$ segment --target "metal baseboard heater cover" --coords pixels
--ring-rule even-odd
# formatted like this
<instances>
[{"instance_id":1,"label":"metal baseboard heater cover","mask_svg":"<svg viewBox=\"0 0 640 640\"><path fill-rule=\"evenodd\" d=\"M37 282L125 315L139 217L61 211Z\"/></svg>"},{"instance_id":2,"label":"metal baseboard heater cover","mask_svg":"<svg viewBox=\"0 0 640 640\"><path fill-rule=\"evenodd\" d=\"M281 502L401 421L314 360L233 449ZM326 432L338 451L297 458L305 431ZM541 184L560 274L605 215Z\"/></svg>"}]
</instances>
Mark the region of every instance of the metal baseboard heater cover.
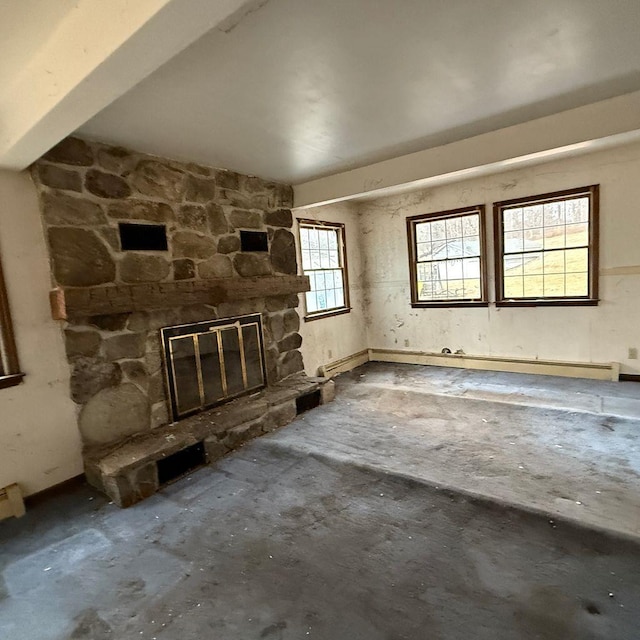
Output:
<instances>
[{"instance_id":1,"label":"metal baseboard heater cover","mask_svg":"<svg viewBox=\"0 0 640 640\"><path fill-rule=\"evenodd\" d=\"M163 328L161 332L165 365L166 380L174 420L184 417L265 387L266 383L261 314L244 316Z\"/></svg>"}]
</instances>

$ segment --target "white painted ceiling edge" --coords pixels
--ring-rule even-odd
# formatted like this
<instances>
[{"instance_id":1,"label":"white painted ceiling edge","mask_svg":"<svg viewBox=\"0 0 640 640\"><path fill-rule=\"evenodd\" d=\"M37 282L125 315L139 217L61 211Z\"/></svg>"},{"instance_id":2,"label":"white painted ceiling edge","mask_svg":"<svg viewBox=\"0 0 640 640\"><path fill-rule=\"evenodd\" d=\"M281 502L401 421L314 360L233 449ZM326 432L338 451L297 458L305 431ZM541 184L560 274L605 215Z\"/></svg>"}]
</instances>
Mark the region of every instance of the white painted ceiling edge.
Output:
<instances>
[{"instance_id":1,"label":"white painted ceiling edge","mask_svg":"<svg viewBox=\"0 0 640 640\"><path fill-rule=\"evenodd\" d=\"M516 166L525 166L589 152L597 149L625 144L640 139L640 91L628 94L465 139L457 142L409 154L348 171L294 185L294 207L302 209L355 199L370 199L472 177L505 171Z\"/></svg>"},{"instance_id":2,"label":"white painted ceiling edge","mask_svg":"<svg viewBox=\"0 0 640 640\"><path fill-rule=\"evenodd\" d=\"M42 43L38 50L15 54L16 71L12 79L0 91L0 168L19 170L23 169L117 98L208 31L252 10L257 0L110 0L106 2L91 0L77 0L74 6L52 26L50 37L41 39ZM13 27L29 30L29 25L21 24ZM20 46L21 39L13 45Z\"/></svg>"}]
</instances>

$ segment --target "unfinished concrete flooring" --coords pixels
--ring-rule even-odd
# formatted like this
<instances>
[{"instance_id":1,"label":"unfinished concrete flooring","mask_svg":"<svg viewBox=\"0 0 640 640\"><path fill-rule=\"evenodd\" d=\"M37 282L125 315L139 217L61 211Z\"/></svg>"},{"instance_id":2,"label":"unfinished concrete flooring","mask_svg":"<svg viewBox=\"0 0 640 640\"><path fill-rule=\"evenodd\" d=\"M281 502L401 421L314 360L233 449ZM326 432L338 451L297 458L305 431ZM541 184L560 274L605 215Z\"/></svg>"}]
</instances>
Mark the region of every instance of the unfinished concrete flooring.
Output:
<instances>
[{"instance_id":1,"label":"unfinished concrete flooring","mask_svg":"<svg viewBox=\"0 0 640 640\"><path fill-rule=\"evenodd\" d=\"M637 639L640 634L640 545L638 497L640 486L640 421L629 416L628 408L640 399L640 387L537 377L527 406L512 404L514 391L527 396L529 377L371 364L339 378L336 402L308 412L277 433L260 438L212 466L201 469L128 510L119 510L85 484L33 505L22 520L0 522L0 639L132 639L185 640L190 638L368 640ZM626 417L571 405L573 394L622 399ZM549 407L551 394L565 388L566 404Z\"/></svg>"}]
</instances>

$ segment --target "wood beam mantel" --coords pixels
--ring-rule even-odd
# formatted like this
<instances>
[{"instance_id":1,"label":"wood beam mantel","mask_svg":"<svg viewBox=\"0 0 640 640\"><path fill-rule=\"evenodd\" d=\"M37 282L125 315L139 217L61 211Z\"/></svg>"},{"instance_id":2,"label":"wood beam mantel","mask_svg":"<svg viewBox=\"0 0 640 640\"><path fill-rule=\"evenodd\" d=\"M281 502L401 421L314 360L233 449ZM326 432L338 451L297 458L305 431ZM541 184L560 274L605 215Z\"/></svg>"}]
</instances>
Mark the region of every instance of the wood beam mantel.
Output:
<instances>
[{"instance_id":1,"label":"wood beam mantel","mask_svg":"<svg viewBox=\"0 0 640 640\"><path fill-rule=\"evenodd\" d=\"M59 287L49 292L53 319L60 320L74 318L164 309L187 305L206 304L216 305L223 302L236 301L244 299L288 295L310 290L309 277L284 275L278 276L244 277L158 283L105 285L92 287L72 288Z\"/></svg>"}]
</instances>

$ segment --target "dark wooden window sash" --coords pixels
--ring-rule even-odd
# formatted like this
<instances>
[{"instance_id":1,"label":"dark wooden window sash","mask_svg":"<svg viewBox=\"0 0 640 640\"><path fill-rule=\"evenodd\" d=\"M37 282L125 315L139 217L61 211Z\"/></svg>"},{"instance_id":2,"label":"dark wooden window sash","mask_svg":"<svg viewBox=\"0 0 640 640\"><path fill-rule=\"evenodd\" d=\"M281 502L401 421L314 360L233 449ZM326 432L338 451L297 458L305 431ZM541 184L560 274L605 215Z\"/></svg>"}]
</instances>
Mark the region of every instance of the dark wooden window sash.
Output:
<instances>
[{"instance_id":1,"label":"dark wooden window sash","mask_svg":"<svg viewBox=\"0 0 640 640\"><path fill-rule=\"evenodd\" d=\"M582 187L493 203L495 278L496 307L569 306L596 306L599 302L598 291L599 233L599 184ZM504 285L503 262L504 255L503 236L503 220L502 211L517 205L521 206L546 203L571 199L581 195L589 197L589 233L588 254L589 258L588 273L588 282L589 294L585 296L504 298ZM540 250L536 252L544 254L546 250Z\"/></svg>"},{"instance_id":2,"label":"dark wooden window sash","mask_svg":"<svg viewBox=\"0 0 640 640\"><path fill-rule=\"evenodd\" d=\"M305 311L304 321L307 322L340 315L350 313L351 309L350 303L346 238L345 227L345 223L338 223L319 221L308 219L298 218L298 236L300 240L299 228L304 227L313 227L338 230L340 236L339 249L339 255L343 279L344 306L310 313L306 309L306 295L304 299ZM304 269L301 256L301 269L304 274ZM300 242L300 252L302 252L302 247Z\"/></svg>"},{"instance_id":3,"label":"dark wooden window sash","mask_svg":"<svg viewBox=\"0 0 640 640\"><path fill-rule=\"evenodd\" d=\"M485 307L489 305L488 298L486 260L486 218L485 205L481 204L473 206L413 216L406 218L409 261L410 284L411 292L411 307L416 308L440 308L463 307ZM432 222L438 220L469 215L470 214L479 213L480 257L481 299L418 300L417 281L417 246L415 230L416 223L427 221Z\"/></svg>"},{"instance_id":4,"label":"dark wooden window sash","mask_svg":"<svg viewBox=\"0 0 640 640\"><path fill-rule=\"evenodd\" d=\"M0 374L0 389L16 385L21 383L24 376L20 371L19 363L7 294L2 267L2 262L0 259L0 337L5 357L7 370Z\"/></svg>"}]
</instances>

